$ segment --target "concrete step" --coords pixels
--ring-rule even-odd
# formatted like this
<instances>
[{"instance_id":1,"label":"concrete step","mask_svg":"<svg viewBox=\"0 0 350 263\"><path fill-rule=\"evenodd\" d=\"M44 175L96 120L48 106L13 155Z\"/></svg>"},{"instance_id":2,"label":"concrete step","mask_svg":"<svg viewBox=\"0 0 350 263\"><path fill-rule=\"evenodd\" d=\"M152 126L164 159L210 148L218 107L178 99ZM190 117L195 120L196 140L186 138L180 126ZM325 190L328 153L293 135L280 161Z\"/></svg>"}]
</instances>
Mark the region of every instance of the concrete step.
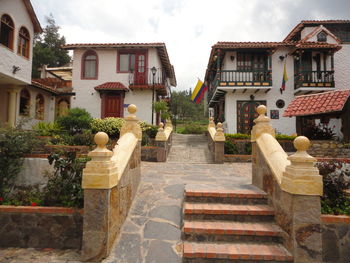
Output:
<instances>
[{"instance_id":1,"label":"concrete step","mask_svg":"<svg viewBox=\"0 0 350 263\"><path fill-rule=\"evenodd\" d=\"M256 244L234 243L236 244L224 243L219 244L213 243L201 243L185 242L183 249L183 262L189 263L212 262L228 263L229 262L246 262L244 263L253 262L293 262L293 257L282 245L276 244Z\"/></svg>"},{"instance_id":2,"label":"concrete step","mask_svg":"<svg viewBox=\"0 0 350 263\"><path fill-rule=\"evenodd\" d=\"M257 189L240 189L236 190L216 189L206 189L186 187L185 192L185 202L196 203L198 202L203 203L218 203L239 204L267 204L267 194L261 190Z\"/></svg>"},{"instance_id":3,"label":"concrete step","mask_svg":"<svg viewBox=\"0 0 350 263\"><path fill-rule=\"evenodd\" d=\"M224 220L252 222L261 222L272 221L274 218L274 210L266 205L241 205L231 204L209 203L189 203L185 202L183 211L185 220Z\"/></svg>"},{"instance_id":4,"label":"concrete step","mask_svg":"<svg viewBox=\"0 0 350 263\"><path fill-rule=\"evenodd\" d=\"M240 222L212 221L185 221L183 227L183 239L187 241L203 242L272 242L281 243L282 229L273 223L268 223L256 222L252 223Z\"/></svg>"}]
</instances>

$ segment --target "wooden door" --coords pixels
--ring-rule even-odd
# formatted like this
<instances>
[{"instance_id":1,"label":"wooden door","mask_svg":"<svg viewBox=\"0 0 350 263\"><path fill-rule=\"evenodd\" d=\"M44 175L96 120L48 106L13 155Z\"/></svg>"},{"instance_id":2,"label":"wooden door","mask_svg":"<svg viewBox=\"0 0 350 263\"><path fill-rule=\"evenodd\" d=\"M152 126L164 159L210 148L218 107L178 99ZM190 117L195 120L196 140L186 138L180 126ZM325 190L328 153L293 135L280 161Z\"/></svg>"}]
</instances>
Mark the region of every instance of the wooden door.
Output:
<instances>
[{"instance_id":1,"label":"wooden door","mask_svg":"<svg viewBox=\"0 0 350 263\"><path fill-rule=\"evenodd\" d=\"M146 53L136 53L135 56L136 61L135 66L135 74L134 78L135 80L135 84L142 85L150 84L152 83L147 83L146 57Z\"/></svg>"},{"instance_id":2,"label":"wooden door","mask_svg":"<svg viewBox=\"0 0 350 263\"><path fill-rule=\"evenodd\" d=\"M240 133L246 134L250 134L251 130L254 125L254 121L258 116L256 109L260 104L266 105L266 101L237 101L237 132Z\"/></svg>"},{"instance_id":3,"label":"wooden door","mask_svg":"<svg viewBox=\"0 0 350 263\"><path fill-rule=\"evenodd\" d=\"M104 99L104 101L103 106L104 104L102 118L111 117L123 117L123 103L122 94L105 94Z\"/></svg>"}]
</instances>

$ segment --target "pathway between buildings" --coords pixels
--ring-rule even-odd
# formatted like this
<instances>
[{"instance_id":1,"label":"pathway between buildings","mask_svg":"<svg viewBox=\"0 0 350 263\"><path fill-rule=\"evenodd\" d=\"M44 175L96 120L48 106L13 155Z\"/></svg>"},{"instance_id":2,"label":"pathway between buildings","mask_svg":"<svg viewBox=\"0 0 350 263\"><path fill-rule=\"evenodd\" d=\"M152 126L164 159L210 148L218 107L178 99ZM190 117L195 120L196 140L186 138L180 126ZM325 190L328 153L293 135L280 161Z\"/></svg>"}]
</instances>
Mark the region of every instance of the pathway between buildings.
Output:
<instances>
[{"instance_id":1,"label":"pathway between buildings","mask_svg":"<svg viewBox=\"0 0 350 263\"><path fill-rule=\"evenodd\" d=\"M182 206L185 186L205 185L209 187L230 189L241 188L250 188L251 178L251 164L247 163L217 164L212 164L205 136L197 135L180 135L174 134L173 145L167 163L160 163L142 162L142 179L137 194L127 218L122 228L120 236L116 241L110 255L103 263L180 263L182 253L181 238ZM79 257L78 251L71 250L67 251L24 249L2 249L0 253L0 262L13 263L36 263L40 262L65 263L78 263Z\"/></svg>"}]
</instances>

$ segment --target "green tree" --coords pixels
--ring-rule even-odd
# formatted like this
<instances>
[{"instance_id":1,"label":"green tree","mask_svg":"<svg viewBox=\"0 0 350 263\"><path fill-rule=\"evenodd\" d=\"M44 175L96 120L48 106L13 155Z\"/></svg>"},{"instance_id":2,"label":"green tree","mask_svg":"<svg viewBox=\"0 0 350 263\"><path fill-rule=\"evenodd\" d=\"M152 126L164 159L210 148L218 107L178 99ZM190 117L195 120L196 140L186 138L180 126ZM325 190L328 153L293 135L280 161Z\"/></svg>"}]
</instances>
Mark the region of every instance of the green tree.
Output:
<instances>
[{"instance_id":1,"label":"green tree","mask_svg":"<svg viewBox=\"0 0 350 263\"><path fill-rule=\"evenodd\" d=\"M36 35L34 40L33 57L32 77L36 78L40 77L40 73L38 69L44 65L48 65L50 67L55 67L62 66L70 62L71 59L69 55L67 50L62 49L61 46L66 44L65 36L60 36L59 31L58 33L60 27L56 25L55 21L52 14L46 18L47 24L43 31L42 35Z\"/></svg>"}]
</instances>

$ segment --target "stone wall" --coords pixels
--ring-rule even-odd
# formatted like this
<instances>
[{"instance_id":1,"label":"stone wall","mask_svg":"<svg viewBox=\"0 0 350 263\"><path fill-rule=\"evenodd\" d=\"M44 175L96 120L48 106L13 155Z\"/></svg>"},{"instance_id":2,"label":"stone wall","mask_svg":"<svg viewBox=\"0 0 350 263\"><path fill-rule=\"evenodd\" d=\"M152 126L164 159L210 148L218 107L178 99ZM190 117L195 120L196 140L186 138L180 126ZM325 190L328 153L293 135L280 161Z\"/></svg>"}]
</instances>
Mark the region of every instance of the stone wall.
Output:
<instances>
[{"instance_id":1,"label":"stone wall","mask_svg":"<svg viewBox=\"0 0 350 263\"><path fill-rule=\"evenodd\" d=\"M154 146L142 146L141 151L141 160L144 161L153 162L157 162L157 159L158 147Z\"/></svg>"},{"instance_id":2,"label":"stone wall","mask_svg":"<svg viewBox=\"0 0 350 263\"><path fill-rule=\"evenodd\" d=\"M323 262L341 263L345 263L349 262L350 256L350 217L346 216L323 215L321 216L322 224L322 236Z\"/></svg>"},{"instance_id":3,"label":"stone wall","mask_svg":"<svg viewBox=\"0 0 350 263\"><path fill-rule=\"evenodd\" d=\"M312 141L311 142L311 146L308 151L310 155L317 157L330 157L345 158L349 158L350 156L350 148L344 148L344 144L340 142L329 140L314 140Z\"/></svg>"},{"instance_id":4,"label":"stone wall","mask_svg":"<svg viewBox=\"0 0 350 263\"><path fill-rule=\"evenodd\" d=\"M320 204L320 196L293 195L282 190L256 143L253 143L253 168L253 176L252 180L253 184L267 192L269 205L275 208L275 222L284 230L284 234L283 238L285 247L293 254L295 262L322 262L322 256L321 232L320 213L321 209Z\"/></svg>"},{"instance_id":5,"label":"stone wall","mask_svg":"<svg viewBox=\"0 0 350 263\"><path fill-rule=\"evenodd\" d=\"M227 162L233 162L231 163L238 162L251 162L251 158L252 159L251 155L241 155L229 154L225 154L224 157L224 161Z\"/></svg>"},{"instance_id":6,"label":"stone wall","mask_svg":"<svg viewBox=\"0 0 350 263\"><path fill-rule=\"evenodd\" d=\"M52 207L42 207L0 206L0 247L46 248L67 249L80 249L82 243L83 217L82 210L68 208Z\"/></svg>"}]
</instances>

